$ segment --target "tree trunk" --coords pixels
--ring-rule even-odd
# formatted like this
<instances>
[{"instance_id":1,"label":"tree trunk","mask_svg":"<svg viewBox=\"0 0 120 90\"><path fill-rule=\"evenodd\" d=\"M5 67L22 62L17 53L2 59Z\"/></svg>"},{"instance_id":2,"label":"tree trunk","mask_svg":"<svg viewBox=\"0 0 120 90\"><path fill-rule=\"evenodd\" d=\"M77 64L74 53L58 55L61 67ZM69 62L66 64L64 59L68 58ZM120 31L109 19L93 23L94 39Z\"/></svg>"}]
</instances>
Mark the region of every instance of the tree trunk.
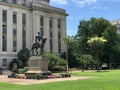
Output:
<instances>
[{"instance_id":1,"label":"tree trunk","mask_svg":"<svg viewBox=\"0 0 120 90\"><path fill-rule=\"evenodd\" d=\"M110 62L109 66L110 64L110 71L112 68L112 63Z\"/></svg>"},{"instance_id":2,"label":"tree trunk","mask_svg":"<svg viewBox=\"0 0 120 90\"><path fill-rule=\"evenodd\" d=\"M97 72L99 72L99 56L97 52L96 55L96 62L97 68Z\"/></svg>"},{"instance_id":3,"label":"tree trunk","mask_svg":"<svg viewBox=\"0 0 120 90\"><path fill-rule=\"evenodd\" d=\"M67 61L66 66L66 73L69 74L69 70L68 59L68 44L66 47L66 63Z\"/></svg>"},{"instance_id":4,"label":"tree trunk","mask_svg":"<svg viewBox=\"0 0 120 90\"><path fill-rule=\"evenodd\" d=\"M82 72L84 72L84 66L82 66Z\"/></svg>"}]
</instances>

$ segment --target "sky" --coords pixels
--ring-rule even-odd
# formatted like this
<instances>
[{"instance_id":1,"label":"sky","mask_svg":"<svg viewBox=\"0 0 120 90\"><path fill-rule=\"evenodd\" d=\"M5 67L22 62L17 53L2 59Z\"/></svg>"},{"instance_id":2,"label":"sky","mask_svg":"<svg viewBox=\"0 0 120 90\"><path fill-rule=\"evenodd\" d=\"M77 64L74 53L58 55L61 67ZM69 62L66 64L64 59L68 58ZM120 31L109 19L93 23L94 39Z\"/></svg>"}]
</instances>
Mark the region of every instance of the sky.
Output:
<instances>
[{"instance_id":1,"label":"sky","mask_svg":"<svg viewBox=\"0 0 120 90\"><path fill-rule=\"evenodd\" d=\"M56 7L65 9L67 14L69 14L69 16L67 16L67 35L72 36L76 35L77 34L79 22L82 20L88 20L92 17L98 18L102 17L110 21L116 20L120 19L120 0L50 0L50 5Z\"/></svg>"}]
</instances>

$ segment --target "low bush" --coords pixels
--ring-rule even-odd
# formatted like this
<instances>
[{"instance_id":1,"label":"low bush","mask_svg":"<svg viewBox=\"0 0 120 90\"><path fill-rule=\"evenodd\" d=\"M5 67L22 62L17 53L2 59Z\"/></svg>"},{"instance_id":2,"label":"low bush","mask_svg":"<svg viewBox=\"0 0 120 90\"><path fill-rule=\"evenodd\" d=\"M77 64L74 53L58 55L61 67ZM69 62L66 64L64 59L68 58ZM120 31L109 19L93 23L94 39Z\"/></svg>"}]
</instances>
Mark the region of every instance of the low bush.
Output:
<instances>
[{"instance_id":1,"label":"low bush","mask_svg":"<svg viewBox=\"0 0 120 90\"><path fill-rule=\"evenodd\" d=\"M28 67L26 67L18 69L18 72L22 74L23 74L28 71Z\"/></svg>"},{"instance_id":2,"label":"low bush","mask_svg":"<svg viewBox=\"0 0 120 90\"><path fill-rule=\"evenodd\" d=\"M61 76L62 78L71 77L71 74L64 73L66 74L61 74Z\"/></svg>"},{"instance_id":3,"label":"low bush","mask_svg":"<svg viewBox=\"0 0 120 90\"><path fill-rule=\"evenodd\" d=\"M65 67L63 66L54 66L52 70L53 71L65 71Z\"/></svg>"},{"instance_id":4,"label":"low bush","mask_svg":"<svg viewBox=\"0 0 120 90\"><path fill-rule=\"evenodd\" d=\"M37 80L42 79L43 79L42 75L41 74L37 74L36 77Z\"/></svg>"}]
</instances>

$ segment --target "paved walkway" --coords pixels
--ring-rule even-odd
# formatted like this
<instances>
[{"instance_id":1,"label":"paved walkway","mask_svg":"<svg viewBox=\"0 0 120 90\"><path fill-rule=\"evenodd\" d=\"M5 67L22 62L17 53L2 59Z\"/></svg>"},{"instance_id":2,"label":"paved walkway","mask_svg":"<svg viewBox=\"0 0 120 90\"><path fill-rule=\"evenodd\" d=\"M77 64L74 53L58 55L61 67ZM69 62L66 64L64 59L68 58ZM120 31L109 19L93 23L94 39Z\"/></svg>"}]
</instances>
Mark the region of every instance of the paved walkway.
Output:
<instances>
[{"instance_id":1,"label":"paved walkway","mask_svg":"<svg viewBox=\"0 0 120 90\"><path fill-rule=\"evenodd\" d=\"M91 78L96 78L94 77L88 77L84 76L76 77L66 78L62 78L48 79L40 80L26 79L18 79L10 78L6 78L8 77L4 75L0 75L0 82L2 82L14 84L26 85L37 84L43 83L56 82L64 81L77 80Z\"/></svg>"}]
</instances>

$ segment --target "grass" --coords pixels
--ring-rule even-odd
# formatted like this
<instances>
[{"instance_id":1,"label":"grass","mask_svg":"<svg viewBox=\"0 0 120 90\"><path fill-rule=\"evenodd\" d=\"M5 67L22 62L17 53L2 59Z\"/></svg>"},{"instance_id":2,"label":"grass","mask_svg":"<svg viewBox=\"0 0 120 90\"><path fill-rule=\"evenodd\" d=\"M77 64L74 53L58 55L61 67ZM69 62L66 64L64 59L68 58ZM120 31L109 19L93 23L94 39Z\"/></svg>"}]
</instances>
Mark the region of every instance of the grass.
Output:
<instances>
[{"instance_id":1,"label":"grass","mask_svg":"<svg viewBox=\"0 0 120 90\"><path fill-rule=\"evenodd\" d=\"M95 72L80 72L72 73L72 75L77 76L94 76L99 78L96 78L86 79L80 80L69 81L50 83L43 84L27 85L28 86L16 85L12 84L0 83L0 90L120 90L120 70L111 70L111 71Z\"/></svg>"}]
</instances>

